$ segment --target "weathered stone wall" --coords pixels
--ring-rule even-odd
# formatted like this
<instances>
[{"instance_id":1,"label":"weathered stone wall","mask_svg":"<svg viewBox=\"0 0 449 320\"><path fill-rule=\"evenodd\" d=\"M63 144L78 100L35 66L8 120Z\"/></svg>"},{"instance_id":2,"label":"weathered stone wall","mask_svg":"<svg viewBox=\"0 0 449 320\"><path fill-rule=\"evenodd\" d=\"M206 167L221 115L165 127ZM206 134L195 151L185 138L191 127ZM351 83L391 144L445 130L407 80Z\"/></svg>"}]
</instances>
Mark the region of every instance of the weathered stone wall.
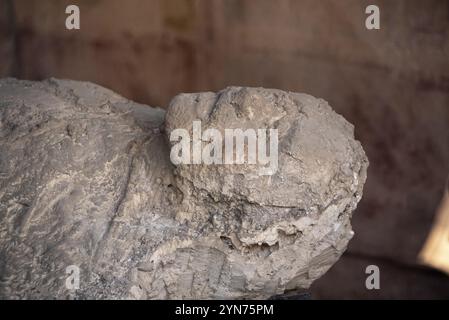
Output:
<instances>
[{"instance_id":1,"label":"weathered stone wall","mask_svg":"<svg viewBox=\"0 0 449 320\"><path fill-rule=\"evenodd\" d=\"M10 2L6 1L0 1L0 62L0 75L9 75L13 74L17 70L13 70L14 66L14 55L15 49L14 44L15 44L14 40L15 28L14 16L12 13L12 7Z\"/></svg>"},{"instance_id":2,"label":"weathered stone wall","mask_svg":"<svg viewBox=\"0 0 449 320\"><path fill-rule=\"evenodd\" d=\"M357 138L362 142L371 163L364 195L353 221L356 234L346 255L312 290L316 297L449 297L449 280L417 267L416 256L429 230L449 169L449 1L433 0L375 1L381 9L381 30L369 31L364 28L365 7L373 1L346 0L342 1L284 0L149 1L131 0L125 6L121 0L75 1L81 7L81 31L67 31L64 27L64 8L70 1L0 0L0 75L32 79L54 77L94 81L140 102L165 107L170 99L179 92L215 90L231 85L272 87L308 93L325 98L339 112L355 125ZM379 264L383 275L382 290L377 292L364 290L364 268L369 264ZM12 4L15 13L12 17L2 10Z\"/></svg>"}]
</instances>

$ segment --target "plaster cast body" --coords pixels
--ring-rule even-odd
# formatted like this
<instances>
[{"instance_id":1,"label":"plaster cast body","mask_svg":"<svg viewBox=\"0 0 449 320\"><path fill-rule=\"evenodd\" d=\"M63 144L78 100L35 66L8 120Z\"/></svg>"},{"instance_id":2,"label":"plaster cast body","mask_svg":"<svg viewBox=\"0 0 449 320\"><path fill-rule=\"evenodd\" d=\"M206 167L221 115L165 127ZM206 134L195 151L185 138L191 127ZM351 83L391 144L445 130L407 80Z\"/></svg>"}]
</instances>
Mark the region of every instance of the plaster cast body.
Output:
<instances>
[{"instance_id":1,"label":"plaster cast body","mask_svg":"<svg viewBox=\"0 0 449 320\"><path fill-rule=\"evenodd\" d=\"M326 102L307 95L266 89L230 87L218 93L181 94L174 98L167 111L133 103L104 88L88 83L50 79L41 83L4 79L0 84L0 298L150 299L203 298L266 298L289 290L307 288L337 261L353 234L350 223L352 213L361 197L368 162L361 145L353 138L353 126L330 109ZM195 119L201 120L203 128L277 128L279 132L279 169L271 176L259 176L256 165L173 165L170 161L169 133L176 128L189 129ZM65 285L66 268L71 265L80 267L80 289L71 292Z\"/></svg>"}]
</instances>

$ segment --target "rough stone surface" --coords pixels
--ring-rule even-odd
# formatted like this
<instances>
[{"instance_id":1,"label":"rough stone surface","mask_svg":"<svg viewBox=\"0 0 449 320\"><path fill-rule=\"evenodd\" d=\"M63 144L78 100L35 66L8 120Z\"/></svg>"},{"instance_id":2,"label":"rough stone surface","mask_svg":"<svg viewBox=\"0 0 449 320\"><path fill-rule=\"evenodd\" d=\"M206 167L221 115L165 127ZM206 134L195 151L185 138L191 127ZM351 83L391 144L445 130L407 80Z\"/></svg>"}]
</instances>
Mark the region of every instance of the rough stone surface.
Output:
<instances>
[{"instance_id":1,"label":"rough stone surface","mask_svg":"<svg viewBox=\"0 0 449 320\"><path fill-rule=\"evenodd\" d=\"M182 94L174 98L167 112L134 103L94 84L53 79L42 82L29 82L6 79L0 82L0 298L107 298L164 299L187 298L265 298L291 290L307 288L339 259L353 233L350 224L351 214L361 197L368 162L361 146L353 137L353 127L329 107L325 101L306 95L266 89L232 87L217 93ZM201 119L204 128L277 128L279 132L279 169L273 176L259 176L255 167L244 165L181 165L176 167L170 162L168 136L175 127L189 129L194 119ZM81 271L80 290L70 292L65 285L68 265L78 265Z\"/></svg>"}]
</instances>

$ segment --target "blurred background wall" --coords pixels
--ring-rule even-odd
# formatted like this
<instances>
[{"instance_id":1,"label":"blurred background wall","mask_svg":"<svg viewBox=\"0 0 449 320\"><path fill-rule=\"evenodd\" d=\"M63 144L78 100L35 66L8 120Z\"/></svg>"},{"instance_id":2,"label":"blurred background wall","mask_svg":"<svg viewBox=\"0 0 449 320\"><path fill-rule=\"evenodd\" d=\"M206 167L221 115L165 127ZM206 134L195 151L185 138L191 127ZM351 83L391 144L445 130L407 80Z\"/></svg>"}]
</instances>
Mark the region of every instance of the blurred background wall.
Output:
<instances>
[{"instance_id":1,"label":"blurred background wall","mask_svg":"<svg viewBox=\"0 0 449 320\"><path fill-rule=\"evenodd\" d=\"M112 89L131 99L154 106L166 107L171 97L180 92L218 90L230 85L271 87L308 93L325 99L340 113L355 125L356 136L362 143L371 163L364 196L354 216L353 224L356 234L343 258L311 288L312 298L449 298L449 277L419 265L417 255L428 233L449 172L449 0L385 0L381 1L347 0L122 0L0 0L0 75L37 80L52 77L91 81ZM68 4L77 4L81 11L81 29L68 31L65 27L65 9ZM365 285L365 267L371 264L379 265L381 274L381 290L366 290ZM370 4L379 5L381 12L381 30L365 29L365 7Z\"/></svg>"}]
</instances>

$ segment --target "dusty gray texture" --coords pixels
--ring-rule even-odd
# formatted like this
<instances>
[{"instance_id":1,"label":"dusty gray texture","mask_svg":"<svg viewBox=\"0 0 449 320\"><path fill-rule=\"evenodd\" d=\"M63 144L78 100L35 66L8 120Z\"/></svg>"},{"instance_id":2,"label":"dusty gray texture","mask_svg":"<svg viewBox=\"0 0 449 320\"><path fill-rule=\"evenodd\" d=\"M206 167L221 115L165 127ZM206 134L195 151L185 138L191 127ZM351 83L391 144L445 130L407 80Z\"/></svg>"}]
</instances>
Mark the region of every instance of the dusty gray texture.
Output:
<instances>
[{"instance_id":1,"label":"dusty gray texture","mask_svg":"<svg viewBox=\"0 0 449 320\"><path fill-rule=\"evenodd\" d=\"M225 166L216 165L174 166L170 163L168 138L162 132L165 111L136 104L94 84L70 81L50 80L42 82L29 82L7 79L0 81L0 298L135 298L139 299L210 298L268 298L285 290L307 288L339 259L353 233L350 224L351 214L361 197L368 162L360 144L353 138L353 127L329 107L325 101L306 95L266 89L229 88L219 93L183 94L174 98L166 115L165 131L168 136L173 128L190 127L193 119L201 119L204 127L229 128L279 128L279 170L272 176L257 176L257 168L243 165ZM81 269L81 288L74 293L65 288L65 267L77 264Z\"/></svg>"}]
</instances>

